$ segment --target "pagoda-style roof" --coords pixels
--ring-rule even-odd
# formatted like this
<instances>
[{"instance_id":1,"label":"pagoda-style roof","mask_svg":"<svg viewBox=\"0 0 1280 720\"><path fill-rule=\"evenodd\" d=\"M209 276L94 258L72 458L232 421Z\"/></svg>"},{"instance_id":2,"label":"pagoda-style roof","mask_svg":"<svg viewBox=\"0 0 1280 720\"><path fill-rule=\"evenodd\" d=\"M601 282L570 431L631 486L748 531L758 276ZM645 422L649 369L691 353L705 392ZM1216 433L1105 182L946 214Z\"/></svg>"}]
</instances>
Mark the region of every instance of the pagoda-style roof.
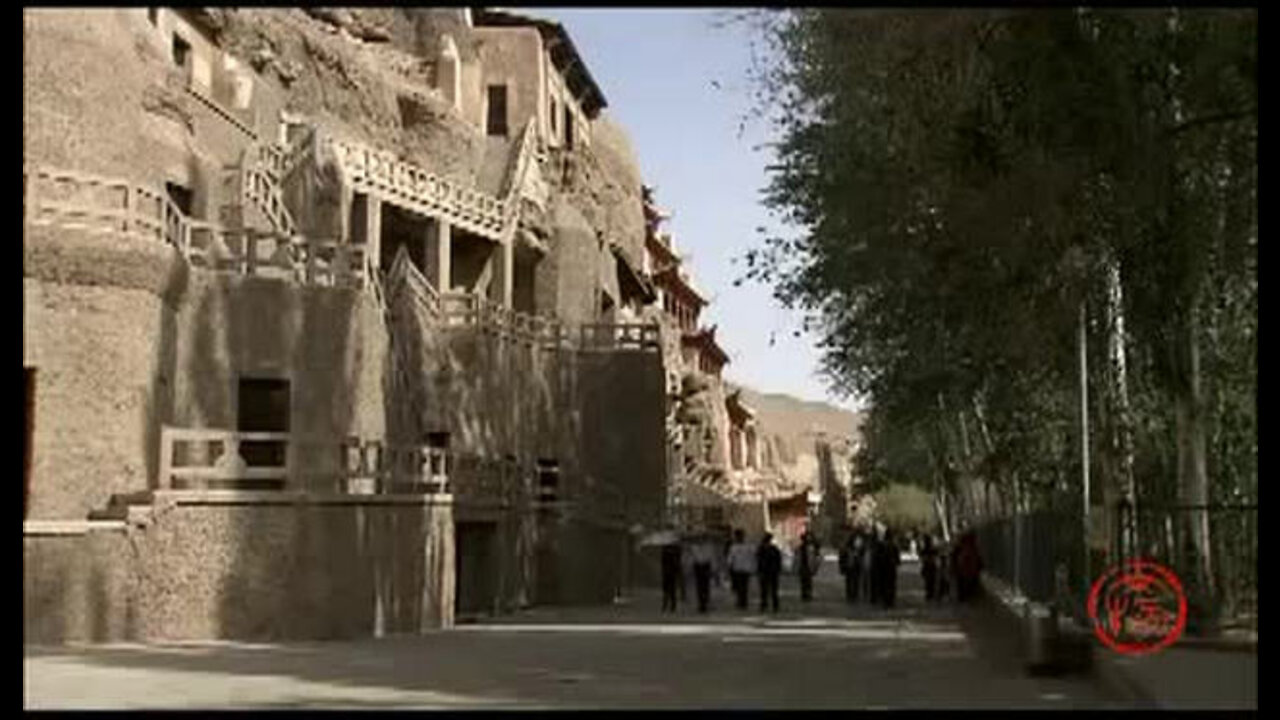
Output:
<instances>
[{"instance_id":1,"label":"pagoda-style roof","mask_svg":"<svg viewBox=\"0 0 1280 720\"><path fill-rule=\"evenodd\" d=\"M678 265L681 261L679 256L671 246L667 235L649 232L651 233L646 233L646 248L653 252L659 262L665 267L669 265Z\"/></svg>"},{"instance_id":2,"label":"pagoda-style roof","mask_svg":"<svg viewBox=\"0 0 1280 720\"><path fill-rule=\"evenodd\" d=\"M729 356L718 344L715 338L717 326L713 326L693 332L685 333L682 337L682 344L687 346L696 347L701 351L707 353L721 365L728 364Z\"/></svg>"},{"instance_id":3,"label":"pagoda-style roof","mask_svg":"<svg viewBox=\"0 0 1280 720\"><path fill-rule=\"evenodd\" d=\"M480 27L505 27L532 26L538 30L549 53L554 66L564 75L567 86L574 97L578 99L588 117L595 118L601 109L608 105L602 92L594 80L566 30L559 22L517 14L501 10L480 8L472 12L474 25Z\"/></svg>"},{"instance_id":4,"label":"pagoda-style roof","mask_svg":"<svg viewBox=\"0 0 1280 720\"><path fill-rule=\"evenodd\" d=\"M755 418L756 412L741 401L741 390L735 390L726 397L726 408L732 422L736 425L744 425Z\"/></svg>"},{"instance_id":5,"label":"pagoda-style roof","mask_svg":"<svg viewBox=\"0 0 1280 720\"><path fill-rule=\"evenodd\" d=\"M678 272L678 266L672 265L658 272L653 275L654 282L660 286L682 296L700 306L705 306L710 303Z\"/></svg>"}]
</instances>

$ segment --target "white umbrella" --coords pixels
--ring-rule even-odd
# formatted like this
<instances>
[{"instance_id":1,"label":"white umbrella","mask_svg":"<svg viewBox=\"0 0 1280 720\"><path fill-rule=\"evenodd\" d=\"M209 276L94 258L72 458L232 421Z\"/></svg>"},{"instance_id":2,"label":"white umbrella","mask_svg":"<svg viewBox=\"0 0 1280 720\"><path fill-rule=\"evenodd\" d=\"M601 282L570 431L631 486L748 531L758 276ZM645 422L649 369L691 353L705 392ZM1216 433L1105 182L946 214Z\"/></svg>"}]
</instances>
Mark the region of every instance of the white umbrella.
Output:
<instances>
[{"instance_id":1,"label":"white umbrella","mask_svg":"<svg viewBox=\"0 0 1280 720\"><path fill-rule=\"evenodd\" d=\"M675 544L680 541L680 537L675 531L665 529L650 533L640 540L640 546L661 546Z\"/></svg>"}]
</instances>

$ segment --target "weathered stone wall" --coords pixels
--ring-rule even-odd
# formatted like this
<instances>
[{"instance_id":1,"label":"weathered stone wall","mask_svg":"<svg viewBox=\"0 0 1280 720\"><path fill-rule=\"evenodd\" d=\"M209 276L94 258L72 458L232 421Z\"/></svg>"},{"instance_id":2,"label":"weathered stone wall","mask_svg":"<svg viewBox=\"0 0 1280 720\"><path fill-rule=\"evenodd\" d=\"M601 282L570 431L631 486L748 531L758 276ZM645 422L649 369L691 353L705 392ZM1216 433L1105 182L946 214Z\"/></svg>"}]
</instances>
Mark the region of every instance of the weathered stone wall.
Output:
<instances>
[{"instance_id":1,"label":"weathered stone wall","mask_svg":"<svg viewBox=\"0 0 1280 720\"><path fill-rule=\"evenodd\" d=\"M132 540L124 531L95 531L80 535L24 536L23 551L23 599L24 643L54 643L84 641L104 642L136 637L137 622L136 609L132 602L136 589L136 555Z\"/></svg>"},{"instance_id":2,"label":"weathered stone wall","mask_svg":"<svg viewBox=\"0 0 1280 720\"><path fill-rule=\"evenodd\" d=\"M551 212L553 235L549 257L539 264L536 273L540 307L553 308L556 315L561 321L571 326L594 322L599 314L600 270L605 252L596 236L596 230L575 206L562 198L553 198ZM544 293L552 295L544 306Z\"/></svg>"},{"instance_id":3,"label":"weathered stone wall","mask_svg":"<svg viewBox=\"0 0 1280 720\"><path fill-rule=\"evenodd\" d=\"M290 432L311 438L337 441L351 434L368 438L384 436L385 423L382 376L387 346L385 329L370 296L358 290L301 287L283 280L195 273L178 312L174 423L186 427L235 428L239 377L287 378L292 393Z\"/></svg>"},{"instance_id":4,"label":"weathered stone wall","mask_svg":"<svg viewBox=\"0 0 1280 720\"><path fill-rule=\"evenodd\" d=\"M544 74L544 50L541 35L535 27L507 27L501 28L477 27L472 30L483 73L480 90L482 98L487 98L487 86L505 84L507 88L508 129L512 136L522 128L529 119L537 119L540 128L546 128L545 112L546 82ZM485 128L487 117L487 99L468 110L468 118L478 128Z\"/></svg>"},{"instance_id":5,"label":"weathered stone wall","mask_svg":"<svg viewBox=\"0 0 1280 720\"><path fill-rule=\"evenodd\" d=\"M164 83L169 72L153 44L148 41L151 29L144 9L73 9L23 8L23 134L24 160L126 178L135 181L148 181L160 171L146 130L152 126L143 107L146 97L167 97L180 107L186 102Z\"/></svg>"},{"instance_id":6,"label":"weathered stone wall","mask_svg":"<svg viewBox=\"0 0 1280 720\"><path fill-rule=\"evenodd\" d=\"M587 152L595 162L588 162L581 182L585 192L575 195L576 199L592 210L584 210L590 221L605 233L607 240L621 244L633 263L639 266L644 255L645 222L642 204L640 166L625 130L605 114L592 122L592 144Z\"/></svg>"},{"instance_id":7,"label":"weathered stone wall","mask_svg":"<svg viewBox=\"0 0 1280 720\"><path fill-rule=\"evenodd\" d=\"M166 419L174 346L164 340L173 336L176 302L187 279L186 267L171 248L140 240L37 227L27 228L24 236L23 325L23 367L34 367L36 380L30 513L32 519L83 519L90 510L102 507L113 493L146 489L158 450L158 423Z\"/></svg>"},{"instance_id":8,"label":"weathered stone wall","mask_svg":"<svg viewBox=\"0 0 1280 720\"><path fill-rule=\"evenodd\" d=\"M453 623L453 531L449 501L391 503L349 499L337 504L317 502L231 505L180 505L160 513L149 527L122 532L94 532L78 536L24 537L24 642L43 642L230 638L271 640L355 638L384 633L412 633Z\"/></svg>"}]
</instances>

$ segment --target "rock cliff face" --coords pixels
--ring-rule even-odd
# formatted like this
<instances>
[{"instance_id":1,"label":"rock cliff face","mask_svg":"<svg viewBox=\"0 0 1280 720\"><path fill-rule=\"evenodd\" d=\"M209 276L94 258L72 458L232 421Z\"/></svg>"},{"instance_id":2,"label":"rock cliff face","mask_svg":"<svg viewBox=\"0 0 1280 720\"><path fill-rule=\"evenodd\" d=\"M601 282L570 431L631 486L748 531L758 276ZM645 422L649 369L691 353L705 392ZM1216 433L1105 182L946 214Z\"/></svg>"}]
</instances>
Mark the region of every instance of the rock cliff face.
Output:
<instances>
[{"instance_id":1,"label":"rock cliff face","mask_svg":"<svg viewBox=\"0 0 1280 720\"><path fill-rule=\"evenodd\" d=\"M284 109L319 121L366 143L395 152L402 158L471 184L478 180L485 157L484 138L467 126L435 88L438 47L444 32L454 37L463 61L476 57L467 26L453 12L395 8L282 10L254 9L221 10L224 19L218 42L224 50L247 60L284 95Z\"/></svg>"},{"instance_id":2,"label":"rock cliff face","mask_svg":"<svg viewBox=\"0 0 1280 720\"><path fill-rule=\"evenodd\" d=\"M742 386L742 401L756 411L764 464L773 466L783 478L815 490L821 489L818 443L821 439L831 445L833 471L838 482L847 485L850 481L850 463L862 420L861 414L841 409L825 403L801 400L784 394L763 393Z\"/></svg>"}]
</instances>

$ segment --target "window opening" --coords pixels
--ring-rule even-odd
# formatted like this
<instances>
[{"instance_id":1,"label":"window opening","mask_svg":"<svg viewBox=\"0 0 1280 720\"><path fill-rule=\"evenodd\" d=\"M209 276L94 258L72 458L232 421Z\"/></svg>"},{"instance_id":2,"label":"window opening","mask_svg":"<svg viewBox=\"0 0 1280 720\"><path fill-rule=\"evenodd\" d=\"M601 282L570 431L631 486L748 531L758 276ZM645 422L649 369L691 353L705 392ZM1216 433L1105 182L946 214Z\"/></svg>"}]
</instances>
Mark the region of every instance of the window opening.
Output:
<instances>
[{"instance_id":1,"label":"window opening","mask_svg":"<svg viewBox=\"0 0 1280 720\"><path fill-rule=\"evenodd\" d=\"M175 32L172 42L172 57L175 64L180 67L186 68L188 64L191 48L192 45Z\"/></svg>"}]
</instances>

